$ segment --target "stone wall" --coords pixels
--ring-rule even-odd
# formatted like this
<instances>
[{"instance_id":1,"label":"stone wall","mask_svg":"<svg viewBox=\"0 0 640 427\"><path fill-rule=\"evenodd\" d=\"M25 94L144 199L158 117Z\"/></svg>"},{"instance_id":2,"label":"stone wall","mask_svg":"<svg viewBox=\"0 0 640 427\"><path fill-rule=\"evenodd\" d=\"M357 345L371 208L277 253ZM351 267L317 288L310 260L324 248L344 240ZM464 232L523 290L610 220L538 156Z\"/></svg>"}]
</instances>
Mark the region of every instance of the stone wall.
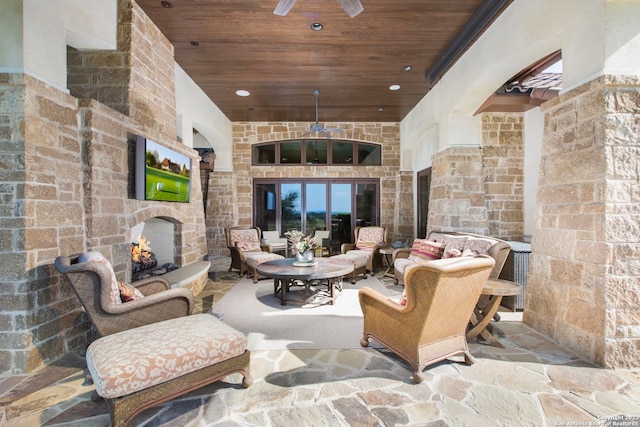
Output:
<instances>
[{"instance_id":1,"label":"stone wall","mask_svg":"<svg viewBox=\"0 0 640 427\"><path fill-rule=\"evenodd\" d=\"M483 166L482 149L475 147L450 147L434 155L432 161L432 177L429 206L428 229L455 230L462 230L487 235L488 231L487 214L483 178Z\"/></svg>"},{"instance_id":2,"label":"stone wall","mask_svg":"<svg viewBox=\"0 0 640 427\"><path fill-rule=\"evenodd\" d=\"M308 131L311 123L302 122L282 123L252 122L239 122L234 124L233 161L234 169L233 173L215 171L210 173L207 208L207 232L210 254L221 255L229 255L224 238L224 228L233 225L251 225L253 221L252 183L254 178L311 178L311 177L352 179L357 178L379 178L380 182L381 225L389 229L389 241L414 239L413 218L414 208L413 204L412 173L400 171L400 150L399 125L395 123L330 123L325 126L346 129L338 136L342 139L378 143L382 145L382 166L361 166L355 167L333 166L251 166L251 144L298 138Z\"/></svg>"},{"instance_id":3,"label":"stone wall","mask_svg":"<svg viewBox=\"0 0 640 427\"><path fill-rule=\"evenodd\" d=\"M543 104L545 126L535 228L525 302L524 319L526 323L570 349L606 368L640 366L640 242L640 183L639 169L640 117L640 82L637 78L602 76Z\"/></svg>"},{"instance_id":4,"label":"stone wall","mask_svg":"<svg viewBox=\"0 0 640 427\"><path fill-rule=\"evenodd\" d=\"M515 241L524 241L524 140L523 117L522 113L486 113L482 115L483 135L483 168L485 201L487 208L487 221L488 235Z\"/></svg>"},{"instance_id":5,"label":"stone wall","mask_svg":"<svg viewBox=\"0 0 640 427\"><path fill-rule=\"evenodd\" d=\"M173 78L173 51L166 40L156 43L163 36L131 2L121 1L120 27L130 25L131 39L136 44L147 38L155 42L129 49L132 72L119 74L132 76L127 84L128 116L121 113L120 101L100 96L102 100L80 99L23 74L0 74L0 227L0 373L18 374L30 372L71 350L85 345L89 334L89 325L70 288L52 266L56 256L90 250L99 250L112 261L117 278L130 279L130 251L131 227L148 218L162 217L176 224L176 262L183 265L203 259L207 252L201 188L197 161L193 161L191 203L152 202L135 200L133 135L143 135L197 160L198 153L176 141ZM143 68L142 52L158 63L153 69Z\"/></svg>"},{"instance_id":6,"label":"stone wall","mask_svg":"<svg viewBox=\"0 0 640 427\"><path fill-rule=\"evenodd\" d=\"M455 230L472 232L504 239L521 241L524 233L523 190L524 139L522 114L512 113L484 113L482 117L482 147L450 147L437 153L432 160L432 178L429 208L428 229Z\"/></svg>"}]
</instances>

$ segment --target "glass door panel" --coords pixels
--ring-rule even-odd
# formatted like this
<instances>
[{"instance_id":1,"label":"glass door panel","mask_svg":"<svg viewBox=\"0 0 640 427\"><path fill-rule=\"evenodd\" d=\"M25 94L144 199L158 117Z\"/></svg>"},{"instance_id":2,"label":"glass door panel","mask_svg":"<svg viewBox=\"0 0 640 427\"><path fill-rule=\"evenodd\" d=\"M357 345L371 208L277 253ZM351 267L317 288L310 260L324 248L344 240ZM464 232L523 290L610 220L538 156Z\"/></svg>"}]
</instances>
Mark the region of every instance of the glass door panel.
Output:
<instances>
[{"instance_id":1,"label":"glass door panel","mask_svg":"<svg viewBox=\"0 0 640 427\"><path fill-rule=\"evenodd\" d=\"M262 231L273 231L277 230L277 222L278 224L276 201L276 184L266 183L264 184L256 184L255 189L255 198L256 202L255 217L255 225L259 227Z\"/></svg>"},{"instance_id":2,"label":"glass door panel","mask_svg":"<svg viewBox=\"0 0 640 427\"><path fill-rule=\"evenodd\" d=\"M284 233L290 230L302 230L302 224L301 195L302 186L301 183L282 183L280 187L281 193L281 197L280 201L281 205L281 233Z\"/></svg>"},{"instance_id":3,"label":"glass door panel","mask_svg":"<svg viewBox=\"0 0 640 427\"><path fill-rule=\"evenodd\" d=\"M352 217L352 183L331 183L331 196L330 200L331 206L331 228L332 252L339 252L341 243L350 243L352 239L351 217Z\"/></svg>"},{"instance_id":4,"label":"glass door panel","mask_svg":"<svg viewBox=\"0 0 640 427\"><path fill-rule=\"evenodd\" d=\"M377 214L378 199L377 194L377 185L366 183L356 183L356 226L365 226L378 225L379 221Z\"/></svg>"},{"instance_id":5,"label":"glass door panel","mask_svg":"<svg viewBox=\"0 0 640 427\"><path fill-rule=\"evenodd\" d=\"M305 183L305 210L305 228L307 234L313 234L317 230L326 230L327 212L327 183Z\"/></svg>"},{"instance_id":6,"label":"glass door panel","mask_svg":"<svg viewBox=\"0 0 640 427\"><path fill-rule=\"evenodd\" d=\"M429 168L418 172L417 176L418 196L418 225L417 236L421 238L426 235L428 220L429 209L428 208L430 196L431 174L431 168Z\"/></svg>"}]
</instances>

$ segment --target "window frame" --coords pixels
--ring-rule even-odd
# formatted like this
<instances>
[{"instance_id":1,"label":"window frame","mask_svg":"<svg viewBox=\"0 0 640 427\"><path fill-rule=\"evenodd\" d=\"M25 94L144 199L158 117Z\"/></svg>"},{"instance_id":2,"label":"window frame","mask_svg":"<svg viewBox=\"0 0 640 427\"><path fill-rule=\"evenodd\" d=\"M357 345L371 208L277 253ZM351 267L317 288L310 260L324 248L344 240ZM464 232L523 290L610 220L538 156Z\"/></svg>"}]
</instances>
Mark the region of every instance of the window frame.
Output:
<instances>
[{"instance_id":1,"label":"window frame","mask_svg":"<svg viewBox=\"0 0 640 427\"><path fill-rule=\"evenodd\" d=\"M325 166L382 166L383 150L382 144L367 142L342 139L306 138L293 139L264 142L251 145L251 162L252 166L308 166L312 165ZM313 162L308 162L307 146L314 141L326 143L326 149L323 156L327 161ZM334 144L345 143L351 144L352 151L351 158L351 162L333 163ZM300 145L299 162L283 161L282 152L282 144L289 144L299 142ZM360 146L365 147L373 153L379 153L379 161L372 163L365 162L360 164L359 160ZM260 153L260 147L269 147L274 145L274 162L266 161L259 161ZM309 155L316 157L315 153Z\"/></svg>"}]
</instances>

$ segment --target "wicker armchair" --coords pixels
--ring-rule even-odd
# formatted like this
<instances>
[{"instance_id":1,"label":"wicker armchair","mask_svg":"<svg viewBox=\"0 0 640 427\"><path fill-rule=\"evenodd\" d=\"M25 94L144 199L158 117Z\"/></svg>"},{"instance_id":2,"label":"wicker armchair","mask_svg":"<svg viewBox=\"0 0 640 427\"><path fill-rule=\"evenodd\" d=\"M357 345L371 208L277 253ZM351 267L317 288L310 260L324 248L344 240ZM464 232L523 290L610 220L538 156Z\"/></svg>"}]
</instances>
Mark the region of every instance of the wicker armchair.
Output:
<instances>
[{"instance_id":1,"label":"wicker armchair","mask_svg":"<svg viewBox=\"0 0 640 427\"><path fill-rule=\"evenodd\" d=\"M386 246L388 235L386 228L375 226L359 227L354 228L354 243L343 243L341 246L341 253L346 254L350 253L354 255L367 256L367 265L366 269L373 275L375 270L382 267L383 263L383 259L379 249Z\"/></svg>"},{"instance_id":2,"label":"wicker armchair","mask_svg":"<svg viewBox=\"0 0 640 427\"><path fill-rule=\"evenodd\" d=\"M134 282L130 284L145 297L122 303L118 282L110 262L98 252L88 252L69 256L58 256L54 262L56 270L64 275L86 312L99 337L105 336L137 327L191 314L193 309L193 295L190 289L183 288L171 288L169 282L161 277L152 277Z\"/></svg>"},{"instance_id":3,"label":"wicker armchair","mask_svg":"<svg viewBox=\"0 0 640 427\"><path fill-rule=\"evenodd\" d=\"M469 320L491 270L495 263L493 258L486 256L443 259L427 263L417 263L406 268L405 276L406 305L403 306L366 287L359 290L359 298L364 317L363 337L360 345L367 347L371 337L408 362L413 370L413 378L416 383L423 381L422 370L427 366L458 354L464 354L466 363L470 364L474 361L469 351L465 335Z\"/></svg>"},{"instance_id":4,"label":"wicker armchair","mask_svg":"<svg viewBox=\"0 0 640 427\"><path fill-rule=\"evenodd\" d=\"M261 263L277 259L281 259L284 257L272 253L272 246L268 244L264 245L261 244L261 231L259 227L241 226L236 226L225 228L225 234L227 246L231 254L231 264L229 268L230 273L234 269L238 270L240 277L247 275L251 267L254 283L258 282L258 274L256 268Z\"/></svg>"}]
</instances>

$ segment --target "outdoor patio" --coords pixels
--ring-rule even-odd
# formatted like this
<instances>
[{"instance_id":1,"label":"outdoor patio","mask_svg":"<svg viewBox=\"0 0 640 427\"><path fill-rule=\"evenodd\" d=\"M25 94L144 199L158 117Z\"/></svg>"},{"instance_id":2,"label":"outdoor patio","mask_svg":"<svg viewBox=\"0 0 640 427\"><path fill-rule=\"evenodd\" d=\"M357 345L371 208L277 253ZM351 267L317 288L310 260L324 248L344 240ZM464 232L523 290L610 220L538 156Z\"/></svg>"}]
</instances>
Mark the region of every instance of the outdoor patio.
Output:
<instances>
[{"instance_id":1,"label":"outdoor patio","mask_svg":"<svg viewBox=\"0 0 640 427\"><path fill-rule=\"evenodd\" d=\"M506 349L494 347L482 342L469 343L477 362L471 366L464 365L461 358L443 362L425 369L425 382L415 385L406 364L392 353L374 349L255 351L251 354L253 385L247 389L240 387L240 376L236 374L227 381L202 388L183 397L147 411L135 418L133 426L168 426L201 425L308 426L331 425L358 426L426 425L479 426L639 425L640 415L640 373L636 370L608 370L599 368L567 351L520 322L521 313L503 312L501 321L494 327ZM93 403L90 398L94 388L85 382L86 366L82 353L69 353L64 358L27 376L6 377L0 381L0 424L7 426L108 426L110 422L106 403ZM229 259L218 258L213 262L212 271L216 271L216 281L209 280L203 292L198 295L198 310L206 310L238 281L237 273L227 273ZM387 278L384 283L392 287L392 279ZM270 286L262 281L256 286Z\"/></svg>"}]
</instances>

